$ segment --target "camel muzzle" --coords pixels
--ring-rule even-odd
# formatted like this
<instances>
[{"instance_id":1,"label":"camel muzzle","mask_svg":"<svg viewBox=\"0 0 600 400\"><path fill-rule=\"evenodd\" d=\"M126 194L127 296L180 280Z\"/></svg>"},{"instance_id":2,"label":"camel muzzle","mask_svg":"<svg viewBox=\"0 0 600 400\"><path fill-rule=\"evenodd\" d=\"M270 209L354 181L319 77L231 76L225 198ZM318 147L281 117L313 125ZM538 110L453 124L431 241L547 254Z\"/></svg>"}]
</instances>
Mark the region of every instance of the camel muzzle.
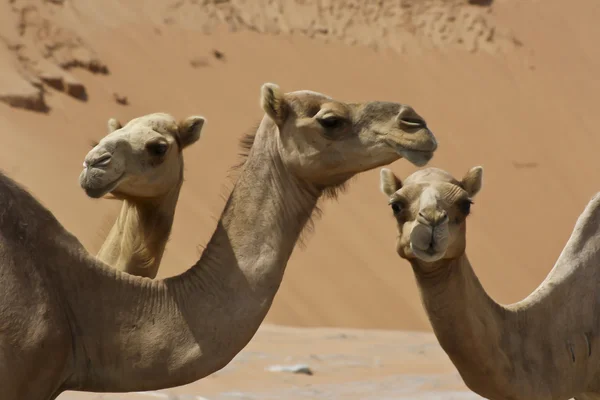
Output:
<instances>
[{"instance_id":1,"label":"camel muzzle","mask_svg":"<svg viewBox=\"0 0 600 400\"><path fill-rule=\"evenodd\" d=\"M88 157L84 160L83 167L87 169L88 168L101 168L106 166L111 163L112 158L111 154L107 153L104 153L103 155L96 157Z\"/></svg>"},{"instance_id":2,"label":"camel muzzle","mask_svg":"<svg viewBox=\"0 0 600 400\"><path fill-rule=\"evenodd\" d=\"M416 257L428 262L436 261L444 257L448 247L448 218L446 217L438 220L435 225L431 223L425 224L421 223L418 218L410 234L410 247Z\"/></svg>"}]
</instances>

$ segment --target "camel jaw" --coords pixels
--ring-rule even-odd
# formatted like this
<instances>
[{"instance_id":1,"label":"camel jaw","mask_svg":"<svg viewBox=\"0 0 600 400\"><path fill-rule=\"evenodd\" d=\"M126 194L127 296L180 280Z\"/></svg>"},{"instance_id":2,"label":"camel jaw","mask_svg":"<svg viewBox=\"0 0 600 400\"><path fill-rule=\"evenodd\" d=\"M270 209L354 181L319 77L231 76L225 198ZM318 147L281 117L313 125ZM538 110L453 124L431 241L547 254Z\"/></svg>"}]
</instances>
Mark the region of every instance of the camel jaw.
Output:
<instances>
[{"instance_id":1,"label":"camel jaw","mask_svg":"<svg viewBox=\"0 0 600 400\"><path fill-rule=\"evenodd\" d=\"M396 151L400 156L408 161L414 165L418 167L422 167L426 165L432 159L434 155L434 151L428 151L409 149L405 148L401 146L397 146Z\"/></svg>"},{"instance_id":2,"label":"camel jaw","mask_svg":"<svg viewBox=\"0 0 600 400\"><path fill-rule=\"evenodd\" d=\"M427 250L422 250L414 246L412 242L410 244L410 248L415 257L425 262L432 263L437 261L441 259L445 256L446 251L440 251L432 244Z\"/></svg>"},{"instance_id":3,"label":"camel jaw","mask_svg":"<svg viewBox=\"0 0 600 400\"><path fill-rule=\"evenodd\" d=\"M425 128L409 135L405 134L399 135L392 133L386 134L384 141L387 145L393 149L396 154L418 167L424 167L432 159L438 147L438 143L434 135L430 130Z\"/></svg>"},{"instance_id":4,"label":"camel jaw","mask_svg":"<svg viewBox=\"0 0 600 400\"><path fill-rule=\"evenodd\" d=\"M107 183L102 182L98 177L91 174L89 168L85 168L80 175L79 182L81 187L85 192L88 197L96 199L100 198L106 195L116 189L121 182L123 177L123 173L115 179Z\"/></svg>"},{"instance_id":5,"label":"camel jaw","mask_svg":"<svg viewBox=\"0 0 600 400\"><path fill-rule=\"evenodd\" d=\"M413 143L409 145L404 141L401 143L398 141L391 138L388 138L385 142L400 157L405 159L417 167L422 167L428 164L428 162L432 159L437 148L437 142L434 138L431 142L420 145Z\"/></svg>"}]
</instances>

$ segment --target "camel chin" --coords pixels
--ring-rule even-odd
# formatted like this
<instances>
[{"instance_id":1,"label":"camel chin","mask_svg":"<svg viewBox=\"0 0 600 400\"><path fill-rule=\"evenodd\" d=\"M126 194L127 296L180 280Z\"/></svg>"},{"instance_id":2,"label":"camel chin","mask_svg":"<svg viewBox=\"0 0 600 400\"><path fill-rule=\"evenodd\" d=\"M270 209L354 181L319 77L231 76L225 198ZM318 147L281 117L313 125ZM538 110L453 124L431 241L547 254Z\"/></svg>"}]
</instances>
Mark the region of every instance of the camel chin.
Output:
<instances>
[{"instance_id":1,"label":"camel chin","mask_svg":"<svg viewBox=\"0 0 600 400\"><path fill-rule=\"evenodd\" d=\"M410 244L410 248L414 256L424 262L431 263L441 260L446 254L446 250L441 251L431 247L427 250L422 250L414 246L412 242Z\"/></svg>"},{"instance_id":2,"label":"camel chin","mask_svg":"<svg viewBox=\"0 0 600 400\"><path fill-rule=\"evenodd\" d=\"M91 198L96 199L102 198L110 193L110 190L106 190L103 188L84 188L84 190L87 196Z\"/></svg>"},{"instance_id":3,"label":"camel chin","mask_svg":"<svg viewBox=\"0 0 600 400\"><path fill-rule=\"evenodd\" d=\"M80 179L80 185L85 192L88 197L92 198L97 199L101 198L116 189L122 180L122 176L121 176L107 184L100 182L96 182L88 176L86 170L83 170Z\"/></svg>"},{"instance_id":4,"label":"camel chin","mask_svg":"<svg viewBox=\"0 0 600 400\"><path fill-rule=\"evenodd\" d=\"M422 167L428 164L429 161L433 158L434 152L430 151L411 150L403 148L398 148L397 150L398 154L408 161L414 165L418 167Z\"/></svg>"}]
</instances>

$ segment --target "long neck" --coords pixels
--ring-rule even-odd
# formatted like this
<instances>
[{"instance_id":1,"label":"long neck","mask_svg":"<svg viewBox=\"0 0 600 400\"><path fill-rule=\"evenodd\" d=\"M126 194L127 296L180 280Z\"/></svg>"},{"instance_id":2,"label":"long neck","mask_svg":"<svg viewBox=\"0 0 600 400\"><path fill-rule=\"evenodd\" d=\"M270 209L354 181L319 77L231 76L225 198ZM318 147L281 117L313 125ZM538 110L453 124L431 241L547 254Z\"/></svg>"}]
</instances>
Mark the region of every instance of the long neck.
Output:
<instances>
[{"instance_id":1,"label":"long neck","mask_svg":"<svg viewBox=\"0 0 600 400\"><path fill-rule=\"evenodd\" d=\"M282 280L286 265L300 234L316 205L320 193L297 180L283 165L279 156L276 133L267 131L264 119L253 147L227 203L214 234L197 264L181 275L160 281L150 281L103 268L89 268L95 295L101 297L94 303L86 302L85 310L79 310L76 320L82 331L76 363L86 372L83 376L75 376L68 386L74 389L111 392L150 390L180 385L197 380L222 368L249 342L265 317Z\"/></svg>"},{"instance_id":2,"label":"long neck","mask_svg":"<svg viewBox=\"0 0 600 400\"><path fill-rule=\"evenodd\" d=\"M201 258L189 272L204 279L213 278L220 285L227 284L226 289L239 294L242 299L247 296L268 308L276 293L283 278L286 266L300 235L316 207L321 191L305 183L289 172L282 162L278 148L278 135L266 129L263 122L242 172L227 202L216 231Z\"/></svg>"},{"instance_id":3,"label":"long neck","mask_svg":"<svg viewBox=\"0 0 600 400\"><path fill-rule=\"evenodd\" d=\"M134 275L152 278L156 277L171 231L182 182L181 180L177 185L165 194L151 198L125 198L119 215L97 255L98 259L116 269Z\"/></svg>"},{"instance_id":4,"label":"long neck","mask_svg":"<svg viewBox=\"0 0 600 400\"><path fill-rule=\"evenodd\" d=\"M598 277L582 271L592 269L600 256L595 256L594 263L575 261L580 255L562 257L554 272L564 279L550 279L552 275L533 293L521 302L506 306L499 305L485 292L465 254L458 258L426 266L417 261L411 261L419 287L422 299L436 337L469 388L482 396L492 399L523 399L540 398L567 399L586 391L588 383L593 379L599 357L591 352L599 341L593 332L598 330L598 317L592 312L581 316L582 310L595 310L600 304L596 298L590 300L590 305L578 299L575 303L570 299L574 286L580 286L585 293L597 293ZM582 246L573 235L564 251ZM588 247L598 248L598 239ZM577 278L572 275L578 268L581 272ZM571 277L565 279L560 267Z\"/></svg>"},{"instance_id":5,"label":"long neck","mask_svg":"<svg viewBox=\"0 0 600 400\"><path fill-rule=\"evenodd\" d=\"M489 383L495 379L496 371L504 369L508 362L505 354L503 335L506 322L510 317L510 313L491 299L486 293L475 274L465 254L457 259L439 261L434 264L423 265L417 260L411 260L423 303L435 334L442 347L458 370L468 386L476 392L477 383L484 379Z\"/></svg>"}]
</instances>

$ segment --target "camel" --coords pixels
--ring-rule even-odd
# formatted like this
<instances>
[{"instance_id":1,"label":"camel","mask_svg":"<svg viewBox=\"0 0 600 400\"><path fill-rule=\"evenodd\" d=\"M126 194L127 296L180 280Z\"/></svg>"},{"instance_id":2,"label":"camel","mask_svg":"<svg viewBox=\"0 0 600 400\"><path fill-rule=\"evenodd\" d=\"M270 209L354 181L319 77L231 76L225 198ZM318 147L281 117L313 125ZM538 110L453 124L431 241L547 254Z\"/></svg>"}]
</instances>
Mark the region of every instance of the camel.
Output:
<instances>
[{"instance_id":1,"label":"camel","mask_svg":"<svg viewBox=\"0 0 600 400\"><path fill-rule=\"evenodd\" d=\"M540 286L522 301L509 305L498 304L486 292L480 283L466 255L466 222L475 196L482 189L483 168L474 166L459 181L445 171L434 168L419 170L402 182L387 168L381 169L381 189L388 198L398 225L397 253L411 264L418 285L422 301L435 335L469 389L486 398L494 400L566 400L572 398L579 400L600 399L600 353L599 349L600 315L599 279L598 268L600 264L600 193L594 196L578 219L567 243L552 270Z\"/></svg>"},{"instance_id":2,"label":"camel","mask_svg":"<svg viewBox=\"0 0 600 400\"><path fill-rule=\"evenodd\" d=\"M155 390L182 385L198 380L224 367L247 345L264 319L280 286L287 263L300 235L317 209L318 200L325 195L332 196L354 175L404 158L416 166L424 166L433 156L438 143L424 120L411 106L388 102L345 103L319 93L305 90L285 93L276 84L266 83L261 88L261 104L264 114L257 131L241 140L247 153L238 168L239 174L211 239L196 263L180 275L156 280L123 273L94 258L34 197L5 175L0 175L0 304L0 384L3 400L54 400L62 391L123 392ZM113 163L96 163L95 178L83 180L84 189L100 197L114 188ZM197 125L178 125L179 131L199 129Z\"/></svg>"},{"instance_id":3,"label":"camel","mask_svg":"<svg viewBox=\"0 0 600 400\"><path fill-rule=\"evenodd\" d=\"M177 203L183 180L183 150L199 140L205 120L202 116L191 116L180 124L170 115L165 113L154 113L133 119L124 126L112 117L108 122L108 134L86 155L79 181L89 197L96 198L107 192L105 186L99 192L92 181L112 179L110 194L123 201L120 213L97 255L98 260L133 275L155 278L170 235Z\"/></svg>"}]
</instances>

